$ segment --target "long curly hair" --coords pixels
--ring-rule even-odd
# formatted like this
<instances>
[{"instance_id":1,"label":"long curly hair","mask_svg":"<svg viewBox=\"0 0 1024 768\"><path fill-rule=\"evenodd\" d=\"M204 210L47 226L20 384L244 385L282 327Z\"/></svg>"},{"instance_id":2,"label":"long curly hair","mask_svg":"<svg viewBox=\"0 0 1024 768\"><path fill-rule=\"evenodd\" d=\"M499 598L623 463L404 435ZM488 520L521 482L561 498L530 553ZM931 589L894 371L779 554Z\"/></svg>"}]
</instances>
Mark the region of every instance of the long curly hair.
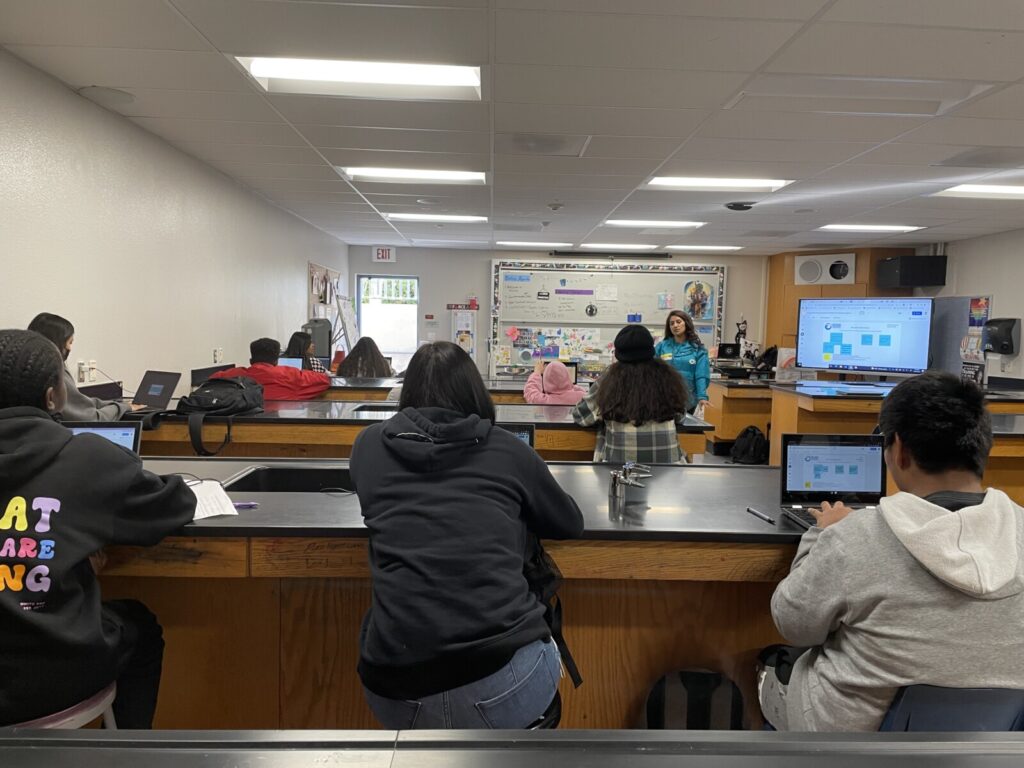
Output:
<instances>
[{"instance_id":1,"label":"long curly hair","mask_svg":"<svg viewBox=\"0 0 1024 768\"><path fill-rule=\"evenodd\" d=\"M10 329L0 331L0 408L28 406L46 409L46 393L49 388L59 387L63 374L63 360L57 348L49 339L34 331Z\"/></svg>"},{"instance_id":2,"label":"long curly hair","mask_svg":"<svg viewBox=\"0 0 1024 768\"><path fill-rule=\"evenodd\" d=\"M597 385L596 401L603 420L640 425L646 422L660 422L674 419L677 414L685 413L688 401L687 389L682 377L668 364L658 357L641 362L613 362L604 372Z\"/></svg>"}]
</instances>

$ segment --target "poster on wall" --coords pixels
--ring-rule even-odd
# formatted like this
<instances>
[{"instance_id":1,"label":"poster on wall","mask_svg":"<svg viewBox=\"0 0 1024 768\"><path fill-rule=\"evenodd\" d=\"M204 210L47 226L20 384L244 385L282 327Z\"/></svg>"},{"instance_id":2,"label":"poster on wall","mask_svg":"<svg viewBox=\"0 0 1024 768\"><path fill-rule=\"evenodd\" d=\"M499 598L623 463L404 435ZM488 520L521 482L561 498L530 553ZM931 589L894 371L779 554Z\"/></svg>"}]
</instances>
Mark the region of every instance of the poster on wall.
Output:
<instances>
[{"instance_id":1,"label":"poster on wall","mask_svg":"<svg viewBox=\"0 0 1024 768\"><path fill-rule=\"evenodd\" d=\"M332 343L337 336L338 300L340 293L341 273L324 266L309 261L308 265L307 304L307 319L320 318L330 320L332 327Z\"/></svg>"},{"instance_id":2,"label":"poster on wall","mask_svg":"<svg viewBox=\"0 0 1024 768\"><path fill-rule=\"evenodd\" d=\"M985 385L984 326L990 315L990 297L972 297L970 300L966 333L961 341L960 350L961 364L960 375L963 380L976 382L980 387Z\"/></svg>"}]
</instances>

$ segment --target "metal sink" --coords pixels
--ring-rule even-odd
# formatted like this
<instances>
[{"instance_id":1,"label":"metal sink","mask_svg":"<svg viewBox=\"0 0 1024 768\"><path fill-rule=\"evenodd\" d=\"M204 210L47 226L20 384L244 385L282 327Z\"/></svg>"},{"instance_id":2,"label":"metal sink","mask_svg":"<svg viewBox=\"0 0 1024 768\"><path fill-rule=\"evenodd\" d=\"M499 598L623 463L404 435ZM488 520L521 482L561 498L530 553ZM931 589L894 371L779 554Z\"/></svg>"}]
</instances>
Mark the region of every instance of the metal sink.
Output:
<instances>
[{"instance_id":1,"label":"metal sink","mask_svg":"<svg viewBox=\"0 0 1024 768\"><path fill-rule=\"evenodd\" d=\"M341 490L352 491L351 475L348 468L285 467L273 467L257 466L246 470L225 483L224 487L227 491L250 492L314 493Z\"/></svg>"}]
</instances>

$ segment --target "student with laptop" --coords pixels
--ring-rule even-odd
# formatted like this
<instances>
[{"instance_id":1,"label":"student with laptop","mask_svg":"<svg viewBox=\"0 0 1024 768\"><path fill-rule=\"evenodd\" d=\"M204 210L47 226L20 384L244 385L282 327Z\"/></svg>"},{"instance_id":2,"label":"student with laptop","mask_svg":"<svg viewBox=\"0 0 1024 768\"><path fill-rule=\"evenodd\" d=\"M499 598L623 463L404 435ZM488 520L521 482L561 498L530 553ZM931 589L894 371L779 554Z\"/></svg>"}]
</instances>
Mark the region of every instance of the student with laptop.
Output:
<instances>
[{"instance_id":1,"label":"student with laptop","mask_svg":"<svg viewBox=\"0 0 1024 768\"><path fill-rule=\"evenodd\" d=\"M67 398L61 414L64 419L75 421L117 421L124 413L134 410L139 410L145 406L115 401L106 401L86 396L79 392L73 376L65 367L63 377ZM43 312L37 315L28 326L28 330L37 332L54 343L64 360L68 359L74 339L75 329L69 321L58 315Z\"/></svg>"},{"instance_id":2,"label":"student with laptop","mask_svg":"<svg viewBox=\"0 0 1024 768\"><path fill-rule=\"evenodd\" d=\"M817 524L804 534L788 576L780 583L771 601L775 624L786 641L807 651L777 646L761 654L765 667L759 674L759 696L764 715L778 730L876 731L899 687L922 683L953 688L1024 688L1024 657L1019 630L1024 624L1024 511L999 490L982 486L981 479L992 443L991 421L980 388L948 373L929 372L901 382L883 402L879 419L885 462L901 492L882 498L878 507L853 511L844 503L824 504L814 512Z\"/></svg>"},{"instance_id":3,"label":"student with laptop","mask_svg":"<svg viewBox=\"0 0 1024 768\"><path fill-rule=\"evenodd\" d=\"M330 376L325 373L278 365L281 349L279 342L269 338L261 338L250 343L250 367L236 367L212 374L211 379L242 377L247 377L254 380L263 386L265 400L307 400L315 397L326 390L330 385Z\"/></svg>"},{"instance_id":4,"label":"student with laptop","mask_svg":"<svg viewBox=\"0 0 1024 768\"><path fill-rule=\"evenodd\" d=\"M301 331L292 333L287 347L282 354L282 358L296 359L301 360L301 369L324 373L328 370L316 355L316 350L311 334Z\"/></svg>"},{"instance_id":5,"label":"student with laptop","mask_svg":"<svg viewBox=\"0 0 1024 768\"><path fill-rule=\"evenodd\" d=\"M63 407L65 394L62 357L51 341L32 331L0 330L0 716L0 727L56 713L88 699L116 680L117 690L113 711L119 728L151 728L160 679L163 648L162 629L143 604L128 599L102 602L93 557L109 544L152 545L192 520L196 504L193 493L179 476L160 477L144 470L137 456L101 437L89 434L75 435L51 417Z\"/></svg>"}]
</instances>

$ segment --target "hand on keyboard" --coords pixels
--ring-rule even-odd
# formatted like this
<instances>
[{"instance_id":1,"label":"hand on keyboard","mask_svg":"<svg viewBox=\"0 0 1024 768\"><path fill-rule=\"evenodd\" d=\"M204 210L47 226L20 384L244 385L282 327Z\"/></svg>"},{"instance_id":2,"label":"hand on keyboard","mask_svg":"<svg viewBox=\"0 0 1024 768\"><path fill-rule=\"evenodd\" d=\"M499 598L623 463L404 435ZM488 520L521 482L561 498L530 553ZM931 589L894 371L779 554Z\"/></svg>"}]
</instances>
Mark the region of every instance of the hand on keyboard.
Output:
<instances>
[{"instance_id":1,"label":"hand on keyboard","mask_svg":"<svg viewBox=\"0 0 1024 768\"><path fill-rule=\"evenodd\" d=\"M814 515L817 527L825 528L842 520L853 510L841 502L837 502L833 504L827 502L823 502L820 509L815 508L811 508L810 512Z\"/></svg>"}]
</instances>

